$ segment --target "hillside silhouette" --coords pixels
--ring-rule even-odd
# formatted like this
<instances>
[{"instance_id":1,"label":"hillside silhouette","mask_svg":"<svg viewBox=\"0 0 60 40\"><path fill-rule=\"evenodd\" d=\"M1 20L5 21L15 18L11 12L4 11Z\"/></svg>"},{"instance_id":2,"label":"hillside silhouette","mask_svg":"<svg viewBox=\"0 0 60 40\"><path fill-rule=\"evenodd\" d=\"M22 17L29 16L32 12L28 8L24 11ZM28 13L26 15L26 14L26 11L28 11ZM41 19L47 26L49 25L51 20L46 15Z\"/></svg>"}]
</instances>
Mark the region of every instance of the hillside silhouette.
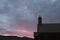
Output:
<instances>
[{"instance_id":1,"label":"hillside silhouette","mask_svg":"<svg viewBox=\"0 0 60 40\"><path fill-rule=\"evenodd\" d=\"M4 36L0 35L0 40L33 40L33 38L23 37L11 36Z\"/></svg>"}]
</instances>

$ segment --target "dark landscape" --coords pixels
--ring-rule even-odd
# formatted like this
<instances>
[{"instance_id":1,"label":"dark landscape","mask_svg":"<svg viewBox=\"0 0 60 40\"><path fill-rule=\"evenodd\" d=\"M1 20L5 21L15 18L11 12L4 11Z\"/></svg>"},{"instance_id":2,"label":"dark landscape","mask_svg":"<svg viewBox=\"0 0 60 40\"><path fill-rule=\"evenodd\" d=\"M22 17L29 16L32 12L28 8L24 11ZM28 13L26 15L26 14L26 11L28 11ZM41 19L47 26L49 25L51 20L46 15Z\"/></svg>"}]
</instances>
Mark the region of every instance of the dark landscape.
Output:
<instances>
[{"instance_id":1,"label":"dark landscape","mask_svg":"<svg viewBox=\"0 0 60 40\"><path fill-rule=\"evenodd\" d=\"M23 37L11 36L4 36L0 35L0 40L33 40L33 38Z\"/></svg>"}]
</instances>

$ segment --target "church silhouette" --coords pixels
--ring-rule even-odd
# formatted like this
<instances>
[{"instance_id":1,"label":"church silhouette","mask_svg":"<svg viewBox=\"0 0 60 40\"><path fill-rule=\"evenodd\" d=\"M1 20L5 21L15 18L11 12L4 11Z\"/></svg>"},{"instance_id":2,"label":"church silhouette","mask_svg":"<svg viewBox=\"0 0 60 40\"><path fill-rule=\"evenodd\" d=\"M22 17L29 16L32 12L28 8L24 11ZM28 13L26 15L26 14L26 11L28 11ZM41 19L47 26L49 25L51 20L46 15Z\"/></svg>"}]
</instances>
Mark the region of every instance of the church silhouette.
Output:
<instances>
[{"instance_id":1,"label":"church silhouette","mask_svg":"<svg viewBox=\"0 0 60 40\"><path fill-rule=\"evenodd\" d=\"M39 15L38 19L37 30L37 32L34 32L34 40L60 40L60 23L48 23L44 24L42 23L42 19Z\"/></svg>"}]
</instances>

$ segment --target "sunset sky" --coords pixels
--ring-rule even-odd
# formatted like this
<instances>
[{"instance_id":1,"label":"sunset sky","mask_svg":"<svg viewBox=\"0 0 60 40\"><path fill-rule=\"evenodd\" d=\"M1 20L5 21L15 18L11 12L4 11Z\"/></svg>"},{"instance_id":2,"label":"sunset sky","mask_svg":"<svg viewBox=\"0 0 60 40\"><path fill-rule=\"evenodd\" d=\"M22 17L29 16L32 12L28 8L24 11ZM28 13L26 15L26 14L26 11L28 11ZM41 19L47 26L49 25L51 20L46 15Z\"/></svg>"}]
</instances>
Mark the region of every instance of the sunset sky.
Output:
<instances>
[{"instance_id":1,"label":"sunset sky","mask_svg":"<svg viewBox=\"0 0 60 40\"><path fill-rule=\"evenodd\" d=\"M0 34L7 35L8 35L8 34L13 36L14 35L25 36L33 38L33 32L36 32L37 30L37 19L39 15L42 17L42 23L60 23L60 0L0 0Z\"/></svg>"}]
</instances>

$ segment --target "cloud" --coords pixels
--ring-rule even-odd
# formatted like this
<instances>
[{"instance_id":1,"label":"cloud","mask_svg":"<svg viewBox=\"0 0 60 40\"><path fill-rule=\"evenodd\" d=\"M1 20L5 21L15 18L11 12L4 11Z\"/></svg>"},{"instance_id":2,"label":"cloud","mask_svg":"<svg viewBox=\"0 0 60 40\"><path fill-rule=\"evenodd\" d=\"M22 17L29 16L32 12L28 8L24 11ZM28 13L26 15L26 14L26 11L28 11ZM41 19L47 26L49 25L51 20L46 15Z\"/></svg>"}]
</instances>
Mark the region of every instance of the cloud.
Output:
<instances>
[{"instance_id":1,"label":"cloud","mask_svg":"<svg viewBox=\"0 0 60 40\"><path fill-rule=\"evenodd\" d=\"M1 29L1 33L3 29L3 33L5 30L5 32L9 31L7 32L13 32L11 31L15 29L18 30L16 29L17 27L20 28L20 30L24 30L23 29L25 30L27 30L32 31L30 30L35 31L36 31L37 21L37 19L39 15L42 16L43 22L44 23L60 23L60 10L59 12L60 8L60 1L58 0L0 0L0 27L2 30ZM17 25L19 26L16 26ZM23 26L24 25L26 26ZM21 29L21 28L22 28L22 29ZM24 29L24 28L25 28L25 29Z\"/></svg>"}]
</instances>

